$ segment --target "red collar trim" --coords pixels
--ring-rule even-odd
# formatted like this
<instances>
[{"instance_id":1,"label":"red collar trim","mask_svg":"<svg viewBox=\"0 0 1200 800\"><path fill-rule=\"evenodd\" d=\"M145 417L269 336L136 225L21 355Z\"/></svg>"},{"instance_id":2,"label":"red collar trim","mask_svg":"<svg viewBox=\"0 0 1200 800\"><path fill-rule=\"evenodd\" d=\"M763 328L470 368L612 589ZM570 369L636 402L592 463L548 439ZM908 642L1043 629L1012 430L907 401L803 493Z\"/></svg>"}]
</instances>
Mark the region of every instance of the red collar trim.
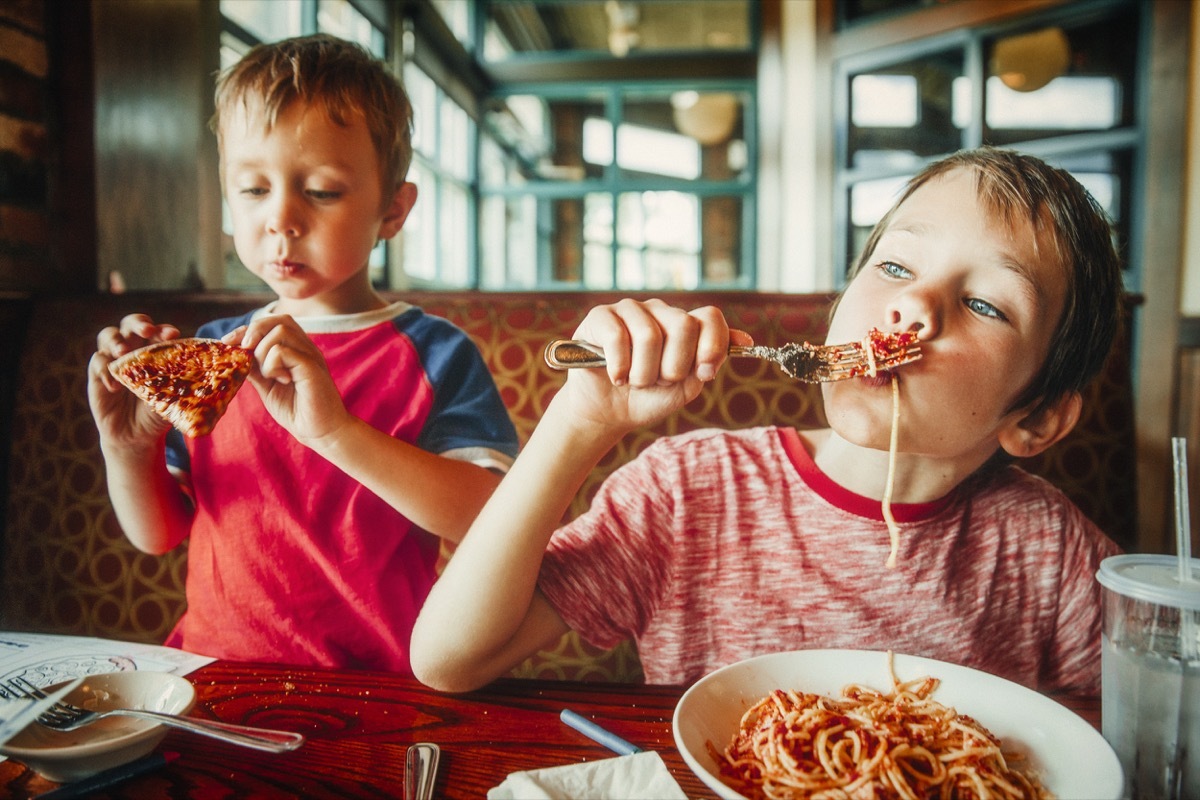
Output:
<instances>
[{"instance_id":1,"label":"red collar trim","mask_svg":"<svg viewBox=\"0 0 1200 800\"><path fill-rule=\"evenodd\" d=\"M779 428L781 442L788 456L800 477L814 492L827 502L839 509L857 516L878 521L884 521L881 502L855 493L843 487L820 470L813 460L797 430L792 428ZM893 503L891 511L897 522L918 522L932 518L945 509L953 500L954 491L934 501L920 503Z\"/></svg>"}]
</instances>

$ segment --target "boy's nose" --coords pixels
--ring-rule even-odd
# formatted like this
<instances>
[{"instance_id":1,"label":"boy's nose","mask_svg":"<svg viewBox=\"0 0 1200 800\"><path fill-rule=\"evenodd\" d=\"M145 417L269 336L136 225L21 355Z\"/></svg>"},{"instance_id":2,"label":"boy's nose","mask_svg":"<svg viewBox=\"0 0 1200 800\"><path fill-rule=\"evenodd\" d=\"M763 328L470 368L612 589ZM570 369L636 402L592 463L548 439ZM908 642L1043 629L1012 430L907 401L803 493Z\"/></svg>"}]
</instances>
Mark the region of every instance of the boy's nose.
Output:
<instances>
[{"instance_id":1,"label":"boy's nose","mask_svg":"<svg viewBox=\"0 0 1200 800\"><path fill-rule=\"evenodd\" d=\"M299 236L302 230L302 223L294 202L285 196L280 196L271 209L267 219L267 229L269 233L292 238Z\"/></svg>"},{"instance_id":2,"label":"boy's nose","mask_svg":"<svg viewBox=\"0 0 1200 800\"><path fill-rule=\"evenodd\" d=\"M910 292L899 295L891 302L887 311L888 326L892 331L916 333L922 341L927 341L935 337L940 329L940 317L936 304L929 298L918 292Z\"/></svg>"}]
</instances>

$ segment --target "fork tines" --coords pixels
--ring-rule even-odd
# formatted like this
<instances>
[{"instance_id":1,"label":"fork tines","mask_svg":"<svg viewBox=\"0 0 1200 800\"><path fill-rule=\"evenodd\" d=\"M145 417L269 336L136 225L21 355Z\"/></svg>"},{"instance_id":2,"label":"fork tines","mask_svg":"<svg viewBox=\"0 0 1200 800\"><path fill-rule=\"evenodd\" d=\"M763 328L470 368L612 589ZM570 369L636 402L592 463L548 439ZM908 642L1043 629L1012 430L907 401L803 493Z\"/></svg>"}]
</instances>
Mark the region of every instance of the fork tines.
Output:
<instances>
[{"instance_id":1,"label":"fork tines","mask_svg":"<svg viewBox=\"0 0 1200 800\"><path fill-rule=\"evenodd\" d=\"M830 361L828 373L832 379L857 377L870 374L871 370L870 364L862 347L857 347L856 352L843 354L839 354L835 359ZM905 351L892 353L882 358L875 358L875 372L882 372L918 360L921 356L920 347L915 345L908 347ZM855 348L855 344L843 347Z\"/></svg>"}]
</instances>

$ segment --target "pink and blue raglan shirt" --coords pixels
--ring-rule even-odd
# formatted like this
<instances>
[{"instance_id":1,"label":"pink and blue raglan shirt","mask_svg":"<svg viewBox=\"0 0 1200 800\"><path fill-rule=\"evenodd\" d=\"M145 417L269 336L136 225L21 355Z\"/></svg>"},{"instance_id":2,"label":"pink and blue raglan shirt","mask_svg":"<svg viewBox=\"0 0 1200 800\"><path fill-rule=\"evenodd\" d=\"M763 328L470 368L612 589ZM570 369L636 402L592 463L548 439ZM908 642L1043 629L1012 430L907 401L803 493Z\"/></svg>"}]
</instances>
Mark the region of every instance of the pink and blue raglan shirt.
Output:
<instances>
[{"instance_id":1,"label":"pink and blue raglan shirt","mask_svg":"<svg viewBox=\"0 0 1200 800\"><path fill-rule=\"evenodd\" d=\"M409 638L415 618L436 576L439 539L415 526L368 489L301 444L271 417L249 384L238 393L211 435L188 441L173 431L168 438L168 465L188 483L197 507L188 545L187 610L166 643L194 652L229 659L409 672ZM348 410L378 429L435 454L505 471L517 454L517 436L493 380L477 348L460 328L404 302L361 314L297 319L323 354ZM271 306L246 315L203 325L196 335L217 338L269 310Z\"/></svg>"}]
</instances>

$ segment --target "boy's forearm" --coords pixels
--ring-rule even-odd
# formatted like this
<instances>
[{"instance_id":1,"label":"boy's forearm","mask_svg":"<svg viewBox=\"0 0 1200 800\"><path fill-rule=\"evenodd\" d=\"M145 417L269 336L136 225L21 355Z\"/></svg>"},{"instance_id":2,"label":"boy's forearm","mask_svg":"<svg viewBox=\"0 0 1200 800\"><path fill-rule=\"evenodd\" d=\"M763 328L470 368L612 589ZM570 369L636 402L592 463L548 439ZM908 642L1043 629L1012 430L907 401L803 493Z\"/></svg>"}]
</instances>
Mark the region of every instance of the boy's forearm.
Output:
<instances>
[{"instance_id":1,"label":"boy's forearm","mask_svg":"<svg viewBox=\"0 0 1200 800\"><path fill-rule=\"evenodd\" d=\"M376 429L360 419L354 418L337 435L308 444L319 454L370 490L422 529L453 542L461 540L478 512L500 481L500 476L481 466L433 454Z\"/></svg>"},{"instance_id":2,"label":"boy's forearm","mask_svg":"<svg viewBox=\"0 0 1200 800\"><path fill-rule=\"evenodd\" d=\"M585 477L620 436L614 431L586 429L577 424L565 407L553 401L531 438L462 541L424 605L412 638L412 661L419 678L437 688L456 691L477 687L503 674L566 629L561 620L543 601L535 603L536 585L546 546Z\"/></svg>"},{"instance_id":3,"label":"boy's forearm","mask_svg":"<svg viewBox=\"0 0 1200 800\"><path fill-rule=\"evenodd\" d=\"M160 555L173 549L189 534L193 515L191 503L165 465L163 443L159 443L148 451L103 448L109 495L119 524L129 541L144 552Z\"/></svg>"}]
</instances>

